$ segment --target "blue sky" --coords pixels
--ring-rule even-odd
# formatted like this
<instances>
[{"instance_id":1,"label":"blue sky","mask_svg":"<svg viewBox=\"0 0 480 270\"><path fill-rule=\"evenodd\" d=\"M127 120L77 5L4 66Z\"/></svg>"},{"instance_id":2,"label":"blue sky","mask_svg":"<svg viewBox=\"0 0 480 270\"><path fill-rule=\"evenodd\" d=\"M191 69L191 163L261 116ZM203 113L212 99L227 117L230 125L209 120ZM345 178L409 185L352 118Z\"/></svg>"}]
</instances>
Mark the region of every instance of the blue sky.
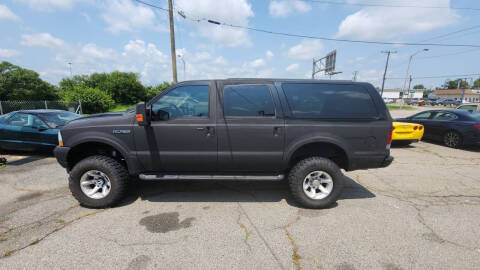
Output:
<instances>
[{"instance_id":1,"label":"blue sky","mask_svg":"<svg viewBox=\"0 0 480 270\"><path fill-rule=\"evenodd\" d=\"M132 0L1 0L0 5L0 61L7 61L39 72L44 79L55 84L62 78L70 75L68 62L72 63L73 74L78 75L117 70L136 72L144 83L151 85L164 81L171 81L170 48L168 25L168 13L141 4ZM383 0L333 0L345 3L341 5L295 0L175 0L175 9L183 11L188 18L206 18L232 24L259 28L282 32L337 38L399 42L417 42L478 25L479 10L435 9L430 8L363 6L357 4L407 5L480 8L478 1L472 0ZM380 86L386 57L381 50L394 50L398 52L391 57L388 77L394 78L405 77L409 56L425 47L419 46L404 46L357 44L278 36L187 20L176 14L175 23L177 54L181 54L186 63L186 73L184 77L182 60L178 60L179 80L237 77L271 77L310 78L313 57L320 57L332 50L337 49L337 71L344 72L333 77L337 79L352 79L354 71L358 71L358 80L371 82L376 86ZM446 47L427 47L429 52L421 52L413 58L411 73L414 77L479 73L480 48ZM427 42L458 44L480 44L480 27L441 38L432 39ZM415 79L413 84L421 83L428 87L440 86L447 78ZM403 79L391 79L386 81L386 88L403 87ZM160 7L167 8L167 0L142 0Z\"/></svg>"}]
</instances>

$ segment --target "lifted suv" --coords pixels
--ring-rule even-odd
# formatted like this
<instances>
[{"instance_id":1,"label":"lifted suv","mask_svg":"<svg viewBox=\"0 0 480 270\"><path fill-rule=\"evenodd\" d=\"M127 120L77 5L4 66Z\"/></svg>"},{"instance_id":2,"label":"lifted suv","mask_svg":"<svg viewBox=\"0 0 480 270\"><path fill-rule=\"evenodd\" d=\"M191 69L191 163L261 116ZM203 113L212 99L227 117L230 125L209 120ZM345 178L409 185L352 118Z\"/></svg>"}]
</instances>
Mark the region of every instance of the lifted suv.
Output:
<instances>
[{"instance_id":1,"label":"lifted suv","mask_svg":"<svg viewBox=\"0 0 480 270\"><path fill-rule=\"evenodd\" d=\"M89 116L72 121L59 131L59 146L54 150L57 161L70 172L69 185L73 196L83 205L90 207L106 207L116 205L125 195L130 179L138 178L147 181L198 179L207 180L280 180L287 179L294 198L304 207L315 208L327 207L336 201L344 185L343 169L347 171L388 166L394 160L390 155L392 123L391 117L381 97L371 84L346 81L292 80L272 79L225 79L227 80L189 81L174 85L147 103L139 103L136 109L120 113L112 113Z\"/></svg>"}]
</instances>

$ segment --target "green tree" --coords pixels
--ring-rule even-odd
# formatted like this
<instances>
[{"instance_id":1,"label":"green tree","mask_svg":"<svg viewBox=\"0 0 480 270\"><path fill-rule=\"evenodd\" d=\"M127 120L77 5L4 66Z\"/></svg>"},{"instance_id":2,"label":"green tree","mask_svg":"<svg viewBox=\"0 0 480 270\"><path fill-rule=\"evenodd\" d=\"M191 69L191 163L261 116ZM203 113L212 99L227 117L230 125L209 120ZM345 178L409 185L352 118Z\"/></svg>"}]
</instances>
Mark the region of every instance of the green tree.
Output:
<instances>
[{"instance_id":1,"label":"green tree","mask_svg":"<svg viewBox=\"0 0 480 270\"><path fill-rule=\"evenodd\" d=\"M446 80L443 86L444 89L457 89L458 87L458 80ZM468 82L464 80L461 80L460 87L461 88L468 88L469 86Z\"/></svg>"},{"instance_id":2,"label":"green tree","mask_svg":"<svg viewBox=\"0 0 480 270\"><path fill-rule=\"evenodd\" d=\"M0 63L0 100L52 100L57 99L57 88L47 82L43 81L35 71L29 70L20 67L5 61Z\"/></svg>"},{"instance_id":3,"label":"green tree","mask_svg":"<svg viewBox=\"0 0 480 270\"><path fill-rule=\"evenodd\" d=\"M145 88L138 79L138 75L134 73L130 73L115 71L111 73L94 73L89 76L75 76L72 78L65 78L60 83L60 89L68 89L78 85L84 85L88 87L100 89L110 94L115 102L119 104L134 104L144 99L146 95L146 90Z\"/></svg>"},{"instance_id":4,"label":"green tree","mask_svg":"<svg viewBox=\"0 0 480 270\"><path fill-rule=\"evenodd\" d=\"M146 89L146 100L150 100L154 97L161 93L163 91L171 85L167 82L162 82L164 83L151 87L153 86L147 86Z\"/></svg>"},{"instance_id":5,"label":"green tree","mask_svg":"<svg viewBox=\"0 0 480 270\"><path fill-rule=\"evenodd\" d=\"M423 84L419 84L417 85L416 85L412 88L415 89L425 89L425 88Z\"/></svg>"},{"instance_id":6,"label":"green tree","mask_svg":"<svg viewBox=\"0 0 480 270\"><path fill-rule=\"evenodd\" d=\"M473 88L477 89L480 88L480 76L478 79L474 81L473 86Z\"/></svg>"},{"instance_id":7,"label":"green tree","mask_svg":"<svg viewBox=\"0 0 480 270\"><path fill-rule=\"evenodd\" d=\"M111 96L108 93L97 88L92 88L85 85L77 85L72 88L62 91L62 100L66 102L72 102L81 101L82 105L83 112L87 114L108 112L108 111L115 106L115 103Z\"/></svg>"}]
</instances>

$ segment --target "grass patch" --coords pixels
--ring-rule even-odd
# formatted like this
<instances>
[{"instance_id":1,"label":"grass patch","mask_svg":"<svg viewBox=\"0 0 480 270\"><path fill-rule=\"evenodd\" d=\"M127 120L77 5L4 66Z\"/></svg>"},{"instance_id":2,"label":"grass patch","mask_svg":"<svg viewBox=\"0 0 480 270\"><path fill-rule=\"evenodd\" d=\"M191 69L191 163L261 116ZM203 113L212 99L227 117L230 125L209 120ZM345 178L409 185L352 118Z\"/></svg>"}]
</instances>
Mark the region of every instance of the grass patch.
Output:
<instances>
[{"instance_id":1,"label":"grass patch","mask_svg":"<svg viewBox=\"0 0 480 270\"><path fill-rule=\"evenodd\" d=\"M415 107L407 105L402 106L398 105L392 105L388 104L387 107L390 110L401 110L399 109L406 110L415 110Z\"/></svg>"},{"instance_id":2,"label":"grass patch","mask_svg":"<svg viewBox=\"0 0 480 270\"><path fill-rule=\"evenodd\" d=\"M122 112L129 108L135 108L136 105L135 104L131 105L125 105L119 104L121 105L116 105L115 107L108 111L111 112Z\"/></svg>"},{"instance_id":3,"label":"grass patch","mask_svg":"<svg viewBox=\"0 0 480 270\"><path fill-rule=\"evenodd\" d=\"M2 169L6 167L6 165L4 164L0 164L0 169Z\"/></svg>"}]
</instances>

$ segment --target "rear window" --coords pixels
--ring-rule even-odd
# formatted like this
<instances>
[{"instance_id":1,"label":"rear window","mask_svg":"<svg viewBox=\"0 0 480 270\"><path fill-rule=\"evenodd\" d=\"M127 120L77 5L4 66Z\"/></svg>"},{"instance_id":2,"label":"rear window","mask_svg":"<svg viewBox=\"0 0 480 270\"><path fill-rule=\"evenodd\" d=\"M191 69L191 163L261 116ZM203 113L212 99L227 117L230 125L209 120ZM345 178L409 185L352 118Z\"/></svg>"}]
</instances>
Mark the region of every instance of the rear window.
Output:
<instances>
[{"instance_id":1,"label":"rear window","mask_svg":"<svg viewBox=\"0 0 480 270\"><path fill-rule=\"evenodd\" d=\"M289 105L294 117L299 118L372 118L378 115L376 108L367 90L360 86L344 84L286 83L282 85Z\"/></svg>"}]
</instances>

